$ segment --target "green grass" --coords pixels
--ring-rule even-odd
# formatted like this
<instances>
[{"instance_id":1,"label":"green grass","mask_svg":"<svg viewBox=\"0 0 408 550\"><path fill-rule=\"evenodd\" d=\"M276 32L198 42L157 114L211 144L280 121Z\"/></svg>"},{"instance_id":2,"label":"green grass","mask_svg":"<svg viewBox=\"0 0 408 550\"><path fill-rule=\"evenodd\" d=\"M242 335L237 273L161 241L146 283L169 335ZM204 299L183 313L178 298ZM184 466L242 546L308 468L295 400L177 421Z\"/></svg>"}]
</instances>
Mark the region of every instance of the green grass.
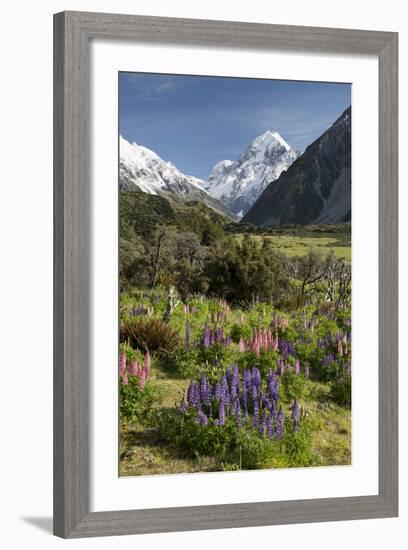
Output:
<instances>
[{"instance_id":1,"label":"green grass","mask_svg":"<svg viewBox=\"0 0 408 550\"><path fill-rule=\"evenodd\" d=\"M258 239L266 238L271 242L276 250L285 254L290 257L299 256L306 254L310 248L318 250L324 255L333 249L337 257L344 257L347 261L351 261L351 235L348 233L311 233L307 235L289 235L285 234L279 235L268 235L264 236L258 235L252 235L253 238ZM247 235L243 234L238 234L235 236L238 240L242 240Z\"/></svg>"}]
</instances>

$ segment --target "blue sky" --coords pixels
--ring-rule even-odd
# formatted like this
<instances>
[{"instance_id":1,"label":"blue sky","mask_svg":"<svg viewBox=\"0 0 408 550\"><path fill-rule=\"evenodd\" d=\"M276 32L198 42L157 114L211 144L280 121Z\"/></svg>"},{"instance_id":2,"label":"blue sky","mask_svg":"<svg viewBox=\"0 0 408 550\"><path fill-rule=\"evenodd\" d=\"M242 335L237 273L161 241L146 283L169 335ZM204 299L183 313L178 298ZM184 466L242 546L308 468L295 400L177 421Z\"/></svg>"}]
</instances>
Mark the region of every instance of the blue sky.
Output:
<instances>
[{"instance_id":1,"label":"blue sky","mask_svg":"<svg viewBox=\"0 0 408 550\"><path fill-rule=\"evenodd\" d=\"M302 151L326 130L351 103L351 84L345 84L233 78L167 75L136 73L119 73L119 126L121 135L129 141L143 145L153 150L162 158L175 164L182 172L202 178L206 178L215 164L224 159L236 160L250 141L267 130L278 131L291 146Z\"/></svg>"}]
</instances>

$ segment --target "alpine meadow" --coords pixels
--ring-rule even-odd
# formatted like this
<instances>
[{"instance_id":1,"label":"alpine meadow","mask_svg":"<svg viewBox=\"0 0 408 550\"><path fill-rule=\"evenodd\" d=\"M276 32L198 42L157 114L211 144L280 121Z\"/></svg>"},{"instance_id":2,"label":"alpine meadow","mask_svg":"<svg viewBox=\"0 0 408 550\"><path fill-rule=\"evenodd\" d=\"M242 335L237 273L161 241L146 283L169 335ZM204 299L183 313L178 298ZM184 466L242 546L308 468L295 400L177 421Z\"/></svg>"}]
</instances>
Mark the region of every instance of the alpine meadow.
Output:
<instances>
[{"instance_id":1,"label":"alpine meadow","mask_svg":"<svg viewBox=\"0 0 408 550\"><path fill-rule=\"evenodd\" d=\"M119 341L118 356L120 476L302 467L351 465L351 125L351 88L349 84L134 73L119 73Z\"/></svg>"}]
</instances>

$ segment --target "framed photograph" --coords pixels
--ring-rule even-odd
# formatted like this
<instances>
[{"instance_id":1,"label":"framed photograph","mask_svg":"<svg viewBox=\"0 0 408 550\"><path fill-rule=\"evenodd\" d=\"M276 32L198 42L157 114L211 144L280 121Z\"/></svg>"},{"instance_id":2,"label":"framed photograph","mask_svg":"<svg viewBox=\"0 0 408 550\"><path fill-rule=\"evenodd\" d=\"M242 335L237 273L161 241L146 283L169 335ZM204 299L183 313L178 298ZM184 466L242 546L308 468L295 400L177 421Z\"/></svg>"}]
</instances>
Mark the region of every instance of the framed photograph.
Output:
<instances>
[{"instance_id":1,"label":"framed photograph","mask_svg":"<svg viewBox=\"0 0 408 550\"><path fill-rule=\"evenodd\" d=\"M398 156L398 37L397 33L75 12L54 15L54 533L65 538L390 517L398 514L397 214Z\"/></svg>"}]
</instances>

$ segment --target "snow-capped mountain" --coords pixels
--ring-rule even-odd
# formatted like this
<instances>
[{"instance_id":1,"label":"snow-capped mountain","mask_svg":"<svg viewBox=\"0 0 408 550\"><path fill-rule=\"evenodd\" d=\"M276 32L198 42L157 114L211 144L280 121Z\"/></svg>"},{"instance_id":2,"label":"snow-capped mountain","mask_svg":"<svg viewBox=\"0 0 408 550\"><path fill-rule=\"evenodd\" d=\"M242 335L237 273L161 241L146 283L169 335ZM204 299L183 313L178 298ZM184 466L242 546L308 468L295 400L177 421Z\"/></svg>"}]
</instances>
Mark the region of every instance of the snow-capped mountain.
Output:
<instances>
[{"instance_id":1,"label":"snow-capped mountain","mask_svg":"<svg viewBox=\"0 0 408 550\"><path fill-rule=\"evenodd\" d=\"M239 216L243 216L249 209L270 182L274 181L299 157L300 153L290 147L287 143L279 134L280 133L269 131L255 138L244 151L237 161L225 160L216 164L204 184L204 188L214 197L222 201L228 208Z\"/></svg>"},{"instance_id":2,"label":"snow-capped mountain","mask_svg":"<svg viewBox=\"0 0 408 550\"><path fill-rule=\"evenodd\" d=\"M243 222L254 224L260 226L269 226L287 224L328 224L348 222L351 218L351 106L318 138L303 153L278 179L268 186L244 217Z\"/></svg>"},{"instance_id":3,"label":"snow-capped mountain","mask_svg":"<svg viewBox=\"0 0 408 550\"><path fill-rule=\"evenodd\" d=\"M191 201L201 201L218 212L231 217L231 212L218 200L210 195L203 187L203 181L193 176L183 174L171 162L167 162L162 159L153 151L141 145L129 142L120 136L119 148L120 152L119 177L119 191L139 191L154 195L169 195Z\"/></svg>"},{"instance_id":4,"label":"snow-capped mountain","mask_svg":"<svg viewBox=\"0 0 408 550\"><path fill-rule=\"evenodd\" d=\"M203 181L191 176L186 175L181 172L170 162L166 162L159 157L155 152L141 145L134 143L130 143L120 135L120 190L134 190L135 185L141 191L155 195L165 191L184 196L188 195L192 189L197 189L204 191L203 186Z\"/></svg>"}]
</instances>

